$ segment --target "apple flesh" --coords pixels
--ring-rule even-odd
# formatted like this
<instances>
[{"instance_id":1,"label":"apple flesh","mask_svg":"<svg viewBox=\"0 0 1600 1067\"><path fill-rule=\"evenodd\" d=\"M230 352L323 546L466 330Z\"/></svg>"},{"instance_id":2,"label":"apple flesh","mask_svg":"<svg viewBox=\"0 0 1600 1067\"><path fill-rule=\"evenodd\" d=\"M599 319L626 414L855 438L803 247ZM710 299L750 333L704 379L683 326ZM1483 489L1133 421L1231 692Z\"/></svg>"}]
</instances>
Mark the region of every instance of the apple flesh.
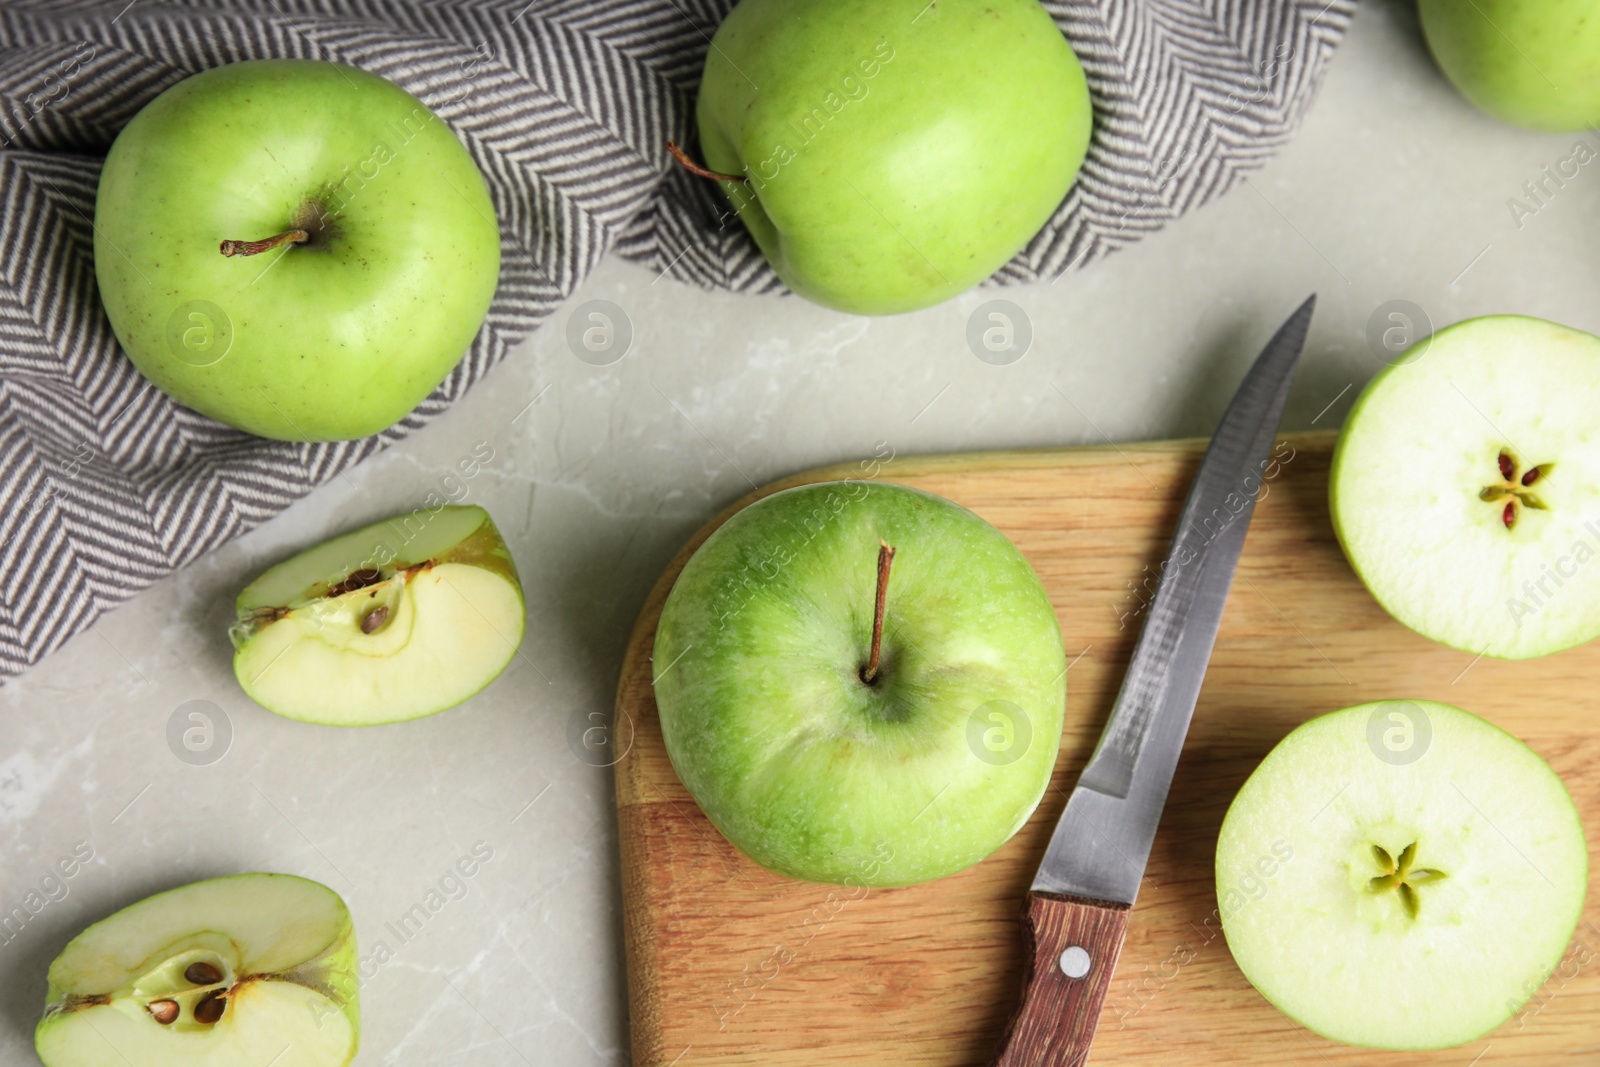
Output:
<instances>
[{"instance_id":1,"label":"apple flesh","mask_svg":"<svg viewBox=\"0 0 1600 1067\"><path fill-rule=\"evenodd\" d=\"M1463 95L1480 110L1512 124L1540 130L1583 130L1600 123L1600 3L1595 0L1419 0L1418 12L1425 39L1440 68Z\"/></svg>"},{"instance_id":2,"label":"apple flesh","mask_svg":"<svg viewBox=\"0 0 1600 1067\"><path fill-rule=\"evenodd\" d=\"M232 636L235 674L247 694L263 707L285 717L323 724L349 726L394 722L437 713L461 703L496 678L517 653L524 631L525 606L514 563L489 514L477 506L446 506L435 512L424 510L375 523L310 549L268 570L240 593Z\"/></svg>"},{"instance_id":3,"label":"apple flesh","mask_svg":"<svg viewBox=\"0 0 1600 1067\"><path fill-rule=\"evenodd\" d=\"M248 432L278 439L316 441L362 437L390 427L433 390L462 357L484 319L498 276L500 243L495 213L479 169L447 126L412 96L381 77L333 63L286 59L241 62L204 71L169 88L140 111L116 138L101 174L95 218L95 267L101 296L118 341L143 374L179 403Z\"/></svg>"},{"instance_id":4,"label":"apple flesh","mask_svg":"<svg viewBox=\"0 0 1600 1067\"><path fill-rule=\"evenodd\" d=\"M991 854L1026 822L1050 782L1062 726L1067 662L1050 600L1026 559L1002 533L968 510L932 494L889 484L842 482L799 487L768 496L733 515L692 555L664 604L654 643L655 694L666 748L678 775L714 825L755 862L796 879L866 886L909 884L955 873ZM887 575L876 672L870 671L879 579ZM882 541L895 548L890 566L879 569Z\"/></svg>"},{"instance_id":5,"label":"apple flesh","mask_svg":"<svg viewBox=\"0 0 1600 1067\"><path fill-rule=\"evenodd\" d=\"M1401 622L1424 635L1475 655L1520 659L1552 653L1600 636L1600 443L1600 338L1546 321L1518 316L1493 316L1466 321L1437 333L1414 360L1408 358L1384 370L1367 386L1349 415L1335 452L1330 479L1330 503L1335 530L1353 568L1382 606Z\"/></svg>"},{"instance_id":6,"label":"apple flesh","mask_svg":"<svg viewBox=\"0 0 1600 1067\"><path fill-rule=\"evenodd\" d=\"M793 291L832 308L866 314L890 314L928 306L960 293L992 274L1024 246L1059 207L1086 154L1093 116L1083 69L1051 17L1035 0L929 4L924 0L741 0L717 30L708 53L696 108L701 147L710 170L743 177L721 185L774 270Z\"/></svg>"},{"instance_id":7,"label":"apple flesh","mask_svg":"<svg viewBox=\"0 0 1600 1067\"><path fill-rule=\"evenodd\" d=\"M355 1057L359 1036L355 933L348 910L338 894L318 883L289 875L247 874L196 883L153 896L122 910L80 933L50 965L48 1003L36 1031L36 1050L46 1067L122 1067L159 1064L163 1067L255 1067L275 1061L300 1067L343 1067Z\"/></svg>"},{"instance_id":8,"label":"apple flesh","mask_svg":"<svg viewBox=\"0 0 1600 1067\"><path fill-rule=\"evenodd\" d=\"M1558 965L1580 917L1586 892L1587 847L1577 811L1556 773L1522 742L1482 719L1445 703L1399 700L1360 705L1318 717L1292 731L1271 751L1237 794L1222 825L1216 853L1216 883L1226 941L1244 975L1288 1017L1334 1041L1387 1049L1430 1049L1459 1045L1487 1033L1519 1009Z\"/></svg>"}]
</instances>

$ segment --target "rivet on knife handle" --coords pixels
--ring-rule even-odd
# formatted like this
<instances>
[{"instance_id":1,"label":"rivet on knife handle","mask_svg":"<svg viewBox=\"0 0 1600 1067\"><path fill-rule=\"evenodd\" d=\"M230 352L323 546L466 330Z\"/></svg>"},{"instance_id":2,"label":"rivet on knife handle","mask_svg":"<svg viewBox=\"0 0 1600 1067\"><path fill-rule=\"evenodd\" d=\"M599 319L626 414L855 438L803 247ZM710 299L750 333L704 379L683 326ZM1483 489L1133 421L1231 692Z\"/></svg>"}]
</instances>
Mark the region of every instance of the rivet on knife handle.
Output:
<instances>
[{"instance_id":1,"label":"rivet on knife handle","mask_svg":"<svg viewBox=\"0 0 1600 1067\"><path fill-rule=\"evenodd\" d=\"M1028 953L1021 1005L1004 1034L995 1067L1077 1067L1086 1060L1125 935L1130 913L1129 905L1031 891L1024 920L1028 935Z\"/></svg>"}]
</instances>

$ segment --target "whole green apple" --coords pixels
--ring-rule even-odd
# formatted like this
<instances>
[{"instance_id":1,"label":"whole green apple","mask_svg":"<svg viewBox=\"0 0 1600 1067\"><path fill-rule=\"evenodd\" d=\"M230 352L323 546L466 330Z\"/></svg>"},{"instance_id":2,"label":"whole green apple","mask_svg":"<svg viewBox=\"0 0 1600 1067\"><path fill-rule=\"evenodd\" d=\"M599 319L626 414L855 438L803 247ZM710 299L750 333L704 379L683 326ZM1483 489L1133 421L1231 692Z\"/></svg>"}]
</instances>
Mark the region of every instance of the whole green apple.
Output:
<instances>
[{"instance_id":1,"label":"whole green apple","mask_svg":"<svg viewBox=\"0 0 1600 1067\"><path fill-rule=\"evenodd\" d=\"M664 605L654 644L655 693L666 748L680 778L714 825L754 861L792 878L864 886L910 884L958 872L993 852L1025 824L1048 785L1062 730L1067 664L1051 601L1025 558L1003 534L965 508L931 494L901 486L850 481L798 487L762 499L727 519L690 558Z\"/></svg>"},{"instance_id":2,"label":"whole green apple","mask_svg":"<svg viewBox=\"0 0 1600 1067\"><path fill-rule=\"evenodd\" d=\"M1515 125L1544 130L1581 130L1600 123L1600 0L1419 0L1418 10L1425 39L1441 69L1467 99L1484 112Z\"/></svg>"},{"instance_id":3,"label":"whole green apple","mask_svg":"<svg viewBox=\"0 0 1600 1067\"><path fill-rule=\"evenodd\" d=\"M454 133L416 99L381 77L344 66L308 60L260 60L219 67L180 81L141 110L115 140L100 177L95 220L95 264L100 293L117 338L141 372L176 401L261 437L305 441L352 439L381 431L400 419L435 388L462 357L483 321L498 278L500 244L496 218L482 176Z\"/></svg>"},{"instance_id":4,"label":"whole green apple","mask_svg":"<svg viewBox=\"0 0 1600 1067\"><path fill-rule=\"evenodd\" d=\"M1290 1018L1334 1041L1407 1051L1449 1047L1477 1039L1518 1011L1558 968L1584 908L1589 854L1579 814L1559 777L1537 754L1512 735L1462 709L1431 701L1389 700L1350 707L1312 719L1287 735L1264 759L1233 800L1219 832L1215 868L1220 917L1229 948L1248 981Z\"/></svg>"},{"instance_id":5,"label":"whole green apple","mask_svg":"<svg viewBox=\"0 0 1600 1067\"><path fill-rule=\"evenodd\" d=\"M1084 160L1093 115L1084 72L1057 26L1036 0L742 0L717 30L708 53L697 105L699 137L708 167L746 179L721 183L744 223L780 277L800 295L841 310L870 314L900 313L940 302L988 277L1026 244L1057 209Z\"/></svg>"}]
</instances>

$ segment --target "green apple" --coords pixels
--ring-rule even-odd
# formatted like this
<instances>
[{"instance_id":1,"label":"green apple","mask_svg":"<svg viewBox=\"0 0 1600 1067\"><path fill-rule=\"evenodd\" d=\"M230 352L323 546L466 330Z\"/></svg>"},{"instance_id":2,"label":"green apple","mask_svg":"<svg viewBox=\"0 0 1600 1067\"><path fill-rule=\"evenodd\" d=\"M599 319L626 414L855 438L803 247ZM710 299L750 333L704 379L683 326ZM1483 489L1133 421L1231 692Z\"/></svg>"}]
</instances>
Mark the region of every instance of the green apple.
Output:
<instances>
[{"instance_id":1,"label":"green apple","mask_svg":"<svg viewBox=\"0 0 1600 1067\"><path fill-rule=\"evenodd\" d=\"M1396 700L1354 706L1313 719L1291 732L1267 756L1235 797L1220 831L1215 862L1219 910L1228 945L1245 977L1287 1016L1332 1040L1387 1049L1429 1049L1459 1045L1485 1034L1519 1010L1560 962L1584 907L1588 848L1576 809L1561 781L1541 758L1516 738L1460 708L1434 702Z\"/></svg>"},{"instance_id":2,"label":"green apple","mask_svg":"<svg viewBox=\"0 0 1600 1067\"><path fill-rule=\"evenodd\" d=\"M1026 244L1058 208L1084 159L1093 118L1084 72L1060 31L1036 0L742 0L718 28L707 56L696 110L700 141L709 168L745 179L721 184L777 274L797 293L833 308L867 314L897 313L931 305L961 292L992 274Z\"/></svg>"},{"instance_id":3,"label":"green apple","mask_svg":"<svg viewBox=\"0 0 1600 1067\"><path fill-rule=\"evenodd\" d=\"M1026 559L1004 535L970 511L932 494L901 486L851 481L797 487L766 497L733 515L689 559L663 606L654 644L655 693L666 749L680 778L714 825L752 860L792 878L865 886L909 884L952 874L988 856L1024 825L1049 783L1062 729L1067 664L1051 602Z\"/></svg>"},{"instance_id":4,"label":"green apple","mask_svg":"<svg viewBox=\"0 0 1600 1067\"><path fill-rule=\"evenodd\" d=\"M1418 9L1424 36L1440 68L1463 95L1479 109L1508 123L1540 130L1582 130L1600 123L1600 0L1419 0Z\"/></svg>"},{"instance_id":5,"label":"green apple","mask_svg":"<svg viewBox=\"0 0 1600 1067\"><path fill-rule=\"evenodd\" d=\"M269 569L241 592L231 636L235 648L234 671L245 692L264 708L291 719L340 726L373 725L427 716L460 704L498 676L516 654L524 632L525 605L514 563L489 514L478 506L442 506L381 521L323 543Z\"/></svg>"},{"instance_id":6,"label":"green apple","mask_svg":"<svg viewBox=\"0 0 1600 1067\"><path fill-rule=\"evenodd\" d=\"M1442 331L1372 379L1350 412L1335 451L1330 478L1330 503L1335 531L1355 571L1387 612L1421 634L1476 655L1521 659L1548 654L1600 636L1600 493L1600 338L1542 320L1517 316L1492 316L1466 321Z\"/></svg>"},{"instance_id":7,"label":"green apple","mask_svg":"<svg viewBox=\"0 0 1600 1067\"><path fill-rule=\"evenodd\" d=\"M449 128L417 100L385 79L350 67L309 60L258 60L214 68L173 85L140 111L115 139L101 174L95 218L95 267L101 296L119 342L142 373L175 400L201 413L260 436L302 441L351 439L381 431L401 418L434 389L460 360L483 321L499 275L499 231L482 175Z\"/></svg>"},{"instance_id":8,"label":"green apple","mask_svg":"<svg viewBox=\"0 0 1600 1067\"><path fill-rule=\"evenodd\" d=\"M35 1035L36 1050L46 1067L263 1067L343 1067L355 1057L359 1035L355 932L346 905L336 893L317 882L282 874L246 874L195 883L149 897L87 928L72 941L50 966L48 1003Z\"/></svg>"}]
</instances>

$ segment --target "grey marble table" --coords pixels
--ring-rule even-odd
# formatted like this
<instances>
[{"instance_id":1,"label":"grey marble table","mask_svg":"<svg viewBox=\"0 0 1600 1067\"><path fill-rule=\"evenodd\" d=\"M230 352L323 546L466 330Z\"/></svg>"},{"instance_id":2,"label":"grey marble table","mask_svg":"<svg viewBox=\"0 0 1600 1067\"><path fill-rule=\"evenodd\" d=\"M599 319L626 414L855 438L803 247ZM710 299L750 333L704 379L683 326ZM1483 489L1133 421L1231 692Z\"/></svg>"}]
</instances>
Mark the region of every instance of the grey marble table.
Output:
<instances>
[{"instance_id":1,"label":"grey marble table","mask_svg":"<svg viewBox=\"0 0 1600 1067\"><path fill-rule=\"evenodd\" d=\"M364 955L389 950L364 976L364 1065L615 1065L629 1058L611 776L571 744L575 723L609 704L627 634L648 587L679 545L714 511L758 484L800 469L892 448L897 454L1082 444L1206 434L1250 359L1277 323L1312 289L1321 301L1285 427L1336 427L1379 360L1367 340L1368 319L1389 300L1414 302L1439 326L1480 313L1520 311L1600 332L1600 162L1529 200L1526 188L1600 135L1539 135L1500 126L1464 105L1427 60L1410 4L1380 0L1363 5L1300 135L1264 172L1159 235L1051 286L978 291L922 313L887 319L850 318L798 300L698 292L614 259L603 264L559 315L448 415L400 447L333 481L277 519L123 606L25 676L0 688L0 912L15 908L75 846L94 855L18 933L0 932L0 1063L27 1064L48 961L79 927L150 892L201 877L256 868L299 873L336 887L354 908ZM460 709L412 724L347 731L293 724L253 706L233 681L225 632L235 591L264 565L337 531L414 506L434 487L488 507L507 536L528 592L529 626L522 654L499 680ZM966 341L970 317L996 297L1020 306L1034 334L1025 357L1004 367L978 360ZM634 333L626 356L604 367L578 358L566 341L569 314L593 299L621 307ZM219 760L185 763L168 744L169 722L192 700L215 707ZM395 925L474 846L493 856L447 903L402 939ZM470 480L454 472L473 453L493 455Z\"/></svg>"}]
</instances>

